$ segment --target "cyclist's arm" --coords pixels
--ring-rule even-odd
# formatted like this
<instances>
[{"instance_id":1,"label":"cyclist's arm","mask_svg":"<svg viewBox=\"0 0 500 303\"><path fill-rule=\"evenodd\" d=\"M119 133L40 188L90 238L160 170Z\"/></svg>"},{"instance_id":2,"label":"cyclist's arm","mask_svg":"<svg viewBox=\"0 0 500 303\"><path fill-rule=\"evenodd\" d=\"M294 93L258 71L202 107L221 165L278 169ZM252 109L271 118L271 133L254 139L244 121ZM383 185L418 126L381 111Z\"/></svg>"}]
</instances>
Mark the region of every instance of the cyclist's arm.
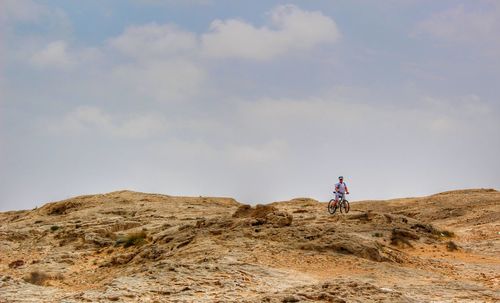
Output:
<instances>
[{"instance_id":1,"label":"cyclist's arm","mask_svg":"<svg viewBox=\"0 0 500 303\"><path fill-rule=\"evenodd\" d=\"M345 186L346 192L346 194L349 194L349 191L347 185Z\"/></svg>"}]
</instances>

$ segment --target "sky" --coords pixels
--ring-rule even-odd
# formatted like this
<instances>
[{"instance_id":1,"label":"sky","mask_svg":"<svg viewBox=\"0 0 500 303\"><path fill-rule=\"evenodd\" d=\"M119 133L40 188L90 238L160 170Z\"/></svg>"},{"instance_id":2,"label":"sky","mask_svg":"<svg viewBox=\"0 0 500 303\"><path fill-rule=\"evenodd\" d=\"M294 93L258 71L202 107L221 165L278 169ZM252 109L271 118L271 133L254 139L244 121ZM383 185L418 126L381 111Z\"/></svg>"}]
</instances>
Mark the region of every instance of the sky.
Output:
<instances>
[{"instance_id":1,"label":"sky","mask_svg":"<svg viewBox=\"0 0 500 303\"><path fill-rule=\"evenodd\" d=\"M500 1L365 0L241 1L229 0L139 0L77 1L55 0L0 0L0 211L31 208L77 195L101 193L124 189L187 196L229 196L246 203L264 203L304 196L326 202L339 175L343 175L351 191L351 200L380 199L426 195L449 190L467 188L500 188Z\"/></svg>"}]
</instances>

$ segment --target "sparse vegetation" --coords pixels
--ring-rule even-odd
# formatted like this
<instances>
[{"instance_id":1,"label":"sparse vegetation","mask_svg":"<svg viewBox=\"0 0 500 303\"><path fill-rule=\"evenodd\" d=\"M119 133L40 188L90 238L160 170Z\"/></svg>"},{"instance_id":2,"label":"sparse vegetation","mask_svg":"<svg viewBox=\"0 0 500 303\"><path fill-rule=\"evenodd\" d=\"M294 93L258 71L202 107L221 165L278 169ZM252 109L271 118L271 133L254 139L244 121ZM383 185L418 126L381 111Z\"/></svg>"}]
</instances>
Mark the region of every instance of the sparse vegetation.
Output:
<instances>
[{"instance_id":1,"label":"sparse vegetation","mask_svg":"<svg viewBox=\"0 0 500 303\"><path fill-rule=\"evenodd\" d=\"M450 251L457 251L459 248L457 244L452 241L448 241L446 244L447 250Z\"/></svg>"},{"instance_id":2,"label":"sparse vegetation","mask_svg":"<svg viewBox=\"0 0 500 303\"><path fill-rule=\"evenodd\" d=\"M74 200L72 201L65 201L57 202L52 204L47 207L47 214L50 215L61 215L65 214L69 211L72 210L77 209L82 205L81 201Z\"/></svg>"},{"instance_id":3,"label":"sparse vegetation","mask_svg":"<svg viewBox=\"0 0 500 303\"><path fill-rule=\"evenodd\" d=\"M455 236L456 235L452 232L447 230L444 230L440 231L440 236L445 237L446 237L450 238Z\"/></svg>"},{"instance_id":4,"label":"sparse vegetation","mask_svg":"<svg viewBox=\"0 0 500 303\"><path fill-rule=\"evenodd\" d=\"M383 234L379 232L375 232L375 233L371 235L374 237L383 237Z\"/></svg>"},{"instance_id":5,"label":"sparse vegetation","mask_svg":"<svg viewBox=\"0 0 500 303\"><path fill-rule=\"evenodd\" d=\"M60 226L54 225L55 226L51 226L50 229L53 233L54 232L60 229Z\"/></svg>"},{"instance_id":6,"label":"sparse vegetation","mask_svg":"<svg viewBox=\"0 0 500 303\"><path fill-rule=\"evenodd\" d=\"M426 232L436 236L445 237L454 237L454 233L450 231L446 230L440 230L436 228L431 224L425 224L417 223L412 226L412 229L419 231Z\"/></svg>"},{"instance_id":7,"label":"sparse vegetation","mask_svg":"<svg viewBox=\"0 0 500 303\"><path fill-rule=\"evenodd\" d=\"M405 246L414 247L413 246L410 241L411 240L417 240L420 238L419 235L410 230L406 229L394 228L392 231L391 240L391 244L396 246L401 245Z\"/></svg>"},{"instance_id":8,"label":"sparse vegetation","mask_svg":"<svg viewBox=\"0 0 500 303\"><path fill-rule=\"evenodd\" d=\"M24 260L18 260L14 261L8 264L9 268L17 268L22 266L26 263L25 262Z\"/></svg>"},{"instance_id":9,"label":"sparse vegetation","mask_svg":"<svg viewBox=\"0 0 500 303\"><path fill-rule=\"evenodd\" d=\"M301 301L297 298L291 295L284 297L282 301L284 303L289 303L297 302Z\"/></svg>"},{"instance_id":10,"label":"sparse vegetation","mask_svg":"<svg viewBox=\"0 0 500 303\"><path fill-rule=\"evenodd\" d=\"M29 274L29 276L22 278L27 282L36 285L42 286L46 285L46 282L50 280L63 280L64 276L60 273L55 275L46 274L46 273L38 271L34 271Z\"/></svg>"},{"instance_id":11,"label":"sparse vegetation","mask_svg":"<svg viewBox=\"0 0 500 303\"><path fill-rule=\"evenodd\" d=\"M33 271L35 272L31 272L29 276L24 278L25 281L32 284L41 286L45 285L46 281L50 280L51 278L49 275L39 271Z\"/></svg>"},{"instance_id":12,"label":"sparse vegetation","mask_svg":"<svg viewBox=\"0 0 500 303\"><path fill-rule=\"evenodd\" d=\"M137 246L142 244L146 241L147 235L145 231L143 231L139 232L131 233L123 237L119 237L116 242L116 246L123 245L125 249L126 248L133 246Z\"/></svg>"}]
</instances>

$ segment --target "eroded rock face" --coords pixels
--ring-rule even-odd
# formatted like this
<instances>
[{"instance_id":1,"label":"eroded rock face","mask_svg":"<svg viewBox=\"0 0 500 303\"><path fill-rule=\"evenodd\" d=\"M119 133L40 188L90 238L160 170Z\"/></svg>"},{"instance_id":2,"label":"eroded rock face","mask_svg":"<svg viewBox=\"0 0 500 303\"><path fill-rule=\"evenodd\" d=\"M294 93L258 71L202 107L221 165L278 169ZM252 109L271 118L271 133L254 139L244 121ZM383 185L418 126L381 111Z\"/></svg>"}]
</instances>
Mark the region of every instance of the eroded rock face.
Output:
<instances>
[{"instance_id":1,"label":"eroded rock face","mask_svg":"<svg viewBox=\"0 0 500 303\"><path fill-rule=\"evenodd\" d=\"M280 227L289 226L291 225L293 220L293 216L288 213L284 211L277 211L266 215L266 223L271 224L276 227Z\"/></svg>"},{"instance_id":2,"label":"eroded rock face","mask_svg":"<svg viewBox=\"0 0 500 303\"><path fill-rule=\"evenodd\" d=\"M257 205L253 207L249 205L242 205L233 213L233 218L264 218L268 215L279 210L276 207L267 205Z\"/></svg>"},{"instance_id":3,"label":"eroded rock face","mask_svg":"<svg viewBox=\"0 0 500 303\"><path fill-rule=\"evenodd\" d=\"M495 191L474 190L441 194L417 199L356 203L352 203L349 214L329 215L325 204L306 198L255 206L243 205L232 199L199 197L195 198L179 197L123 191L100 195L79 197L49 204L36 210L0 213L0 302L281 302L428 302L437 299L448 303L459 297L462 302L494 302L499 300L498 285L500 245L495 231L500 220L500 194Z\"/></svg>"},{"instance_id":4,"label":"eroded rock face","mask_svg":"<svg viewBox=\"0 0 500 303\"><path fill-rule=\"evenodd\" d=\"M291 225L294 217L285 211L279 211L276 207L267 205L256 205L254 208L249 205L241 205L235 212L232 217L235 218L248 218L255 219L250 223L255 226L265 224L270 224L276 227L282 227Z\"/></svg>"}]
</instances>

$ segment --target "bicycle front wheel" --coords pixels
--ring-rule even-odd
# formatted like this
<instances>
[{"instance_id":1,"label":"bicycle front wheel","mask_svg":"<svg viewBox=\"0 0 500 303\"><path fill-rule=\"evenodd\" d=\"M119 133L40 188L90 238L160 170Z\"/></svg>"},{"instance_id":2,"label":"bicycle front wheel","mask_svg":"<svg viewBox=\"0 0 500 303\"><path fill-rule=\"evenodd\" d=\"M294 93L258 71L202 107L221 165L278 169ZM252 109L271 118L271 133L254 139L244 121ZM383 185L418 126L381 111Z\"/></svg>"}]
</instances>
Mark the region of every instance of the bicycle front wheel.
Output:
<instances>
[{"instance_id":1,"label":"bicycle front wheel","mask_svg":"<svg viewBox=\"0 0 500 303\"><path fill-rule=\"evenodd\" d=\"M338 207L335 203L335 199L331 199L328 204L328 210L330 214L334 214L336 211Z\"/></svg>"},{"instance_id":2,"label":"bicycle front wheel","mask_svg":"<svg viewBox=\"0 0 500 303\"><path fill-rule=\"evenodd\" d=\"M350 205L348 201L346 200L344 200L343 204L344 212L347 213L348 213L350 209Z\"/></svg>"}]
</instances>

